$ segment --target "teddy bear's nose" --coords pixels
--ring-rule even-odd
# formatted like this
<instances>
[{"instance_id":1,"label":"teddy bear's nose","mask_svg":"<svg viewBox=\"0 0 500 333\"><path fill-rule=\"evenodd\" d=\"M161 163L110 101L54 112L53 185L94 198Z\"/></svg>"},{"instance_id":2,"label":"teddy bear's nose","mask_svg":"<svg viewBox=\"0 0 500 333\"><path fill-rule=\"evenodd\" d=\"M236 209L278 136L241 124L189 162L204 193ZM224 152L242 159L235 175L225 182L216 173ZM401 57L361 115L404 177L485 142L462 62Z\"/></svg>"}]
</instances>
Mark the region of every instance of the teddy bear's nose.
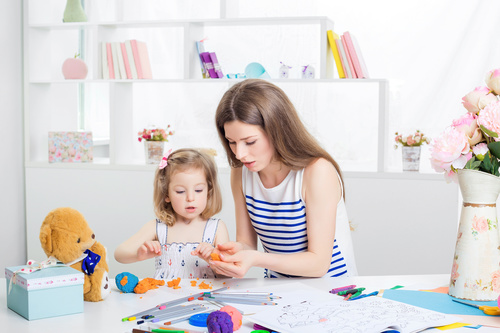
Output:
<instances>
[{"instance_id":1,"label":"teddy bear's nose","mask_svg":"<svg viewBox=\"0 0 500 333\"><path fill-rule=\"evenodd\" d=\"M95 239L95 234L92 234L91 238L92 236L92 239Z\"/></svg>"}]
</instances>

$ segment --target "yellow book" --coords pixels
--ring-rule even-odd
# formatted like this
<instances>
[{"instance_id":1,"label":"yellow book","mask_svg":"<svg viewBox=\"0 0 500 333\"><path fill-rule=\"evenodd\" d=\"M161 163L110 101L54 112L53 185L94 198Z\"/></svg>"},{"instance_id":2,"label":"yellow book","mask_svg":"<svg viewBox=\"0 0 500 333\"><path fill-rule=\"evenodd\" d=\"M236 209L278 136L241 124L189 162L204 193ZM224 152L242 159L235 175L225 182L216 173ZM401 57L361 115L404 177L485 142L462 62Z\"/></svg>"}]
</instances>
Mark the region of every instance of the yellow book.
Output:
<instances>
[{"instance_id":1,"label":"yellow book","mask_svg":"<svg viewBox=\"0 0 500 333\"><path fill-rule=\"evenodd\" d=\"M333 54L337 69L340 78L346 78L346 76L342 65L339 51L336 44L335 39L339 39L339 38L338 34L337 34L331 30L328 30L327 33L328 40Z\"/></svg>"}]
</instances>

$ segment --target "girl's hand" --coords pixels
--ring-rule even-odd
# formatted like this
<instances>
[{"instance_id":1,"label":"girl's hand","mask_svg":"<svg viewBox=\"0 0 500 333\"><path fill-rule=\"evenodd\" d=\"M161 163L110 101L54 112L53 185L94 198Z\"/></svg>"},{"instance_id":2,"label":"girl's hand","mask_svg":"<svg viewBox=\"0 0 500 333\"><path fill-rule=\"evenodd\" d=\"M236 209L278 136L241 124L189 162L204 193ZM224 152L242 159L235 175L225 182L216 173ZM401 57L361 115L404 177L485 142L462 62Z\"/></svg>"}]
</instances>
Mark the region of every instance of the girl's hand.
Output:
<instances>
[{"instance_id":1,"label":"girl's hand","mask_svg":"<svg viewBox=\"0 0 500 333\"><path fill-rule=\"evenodd\" d=\"M208 263L211 257L211 253L214 252L214 247L210 244L202 241L196 249L191 252L191 255L197 256L202 259L204 260Z\"/></svg>"},{"instance_id":2,"label":"girl's hand","mask_svg":"<svg viewBox=\"0 0 500 333\"><path fill-rule=\"evenodd\" d=\"M219 274L231 277L242 278L245 276L248 271L253 265L254 259L258 251L252 250L241 250L233 255L225 254L227 255L220 254L221 261L210 261L210 265L215 272ZM235 250L231 247L231 251Z\"/></svg>"},{"instance_id":3,"label":"girl's hand","mask_svg":"<svg viewBox=\"0 0 500 333\"><path fill-rule=\"evenodd\" d=\"M153 258L160 255L161 253L161 246L159 242L157 241L146 241L138 248L137 253L137 258L139 261L148 259Z\"/></svg>"}]
</instances>

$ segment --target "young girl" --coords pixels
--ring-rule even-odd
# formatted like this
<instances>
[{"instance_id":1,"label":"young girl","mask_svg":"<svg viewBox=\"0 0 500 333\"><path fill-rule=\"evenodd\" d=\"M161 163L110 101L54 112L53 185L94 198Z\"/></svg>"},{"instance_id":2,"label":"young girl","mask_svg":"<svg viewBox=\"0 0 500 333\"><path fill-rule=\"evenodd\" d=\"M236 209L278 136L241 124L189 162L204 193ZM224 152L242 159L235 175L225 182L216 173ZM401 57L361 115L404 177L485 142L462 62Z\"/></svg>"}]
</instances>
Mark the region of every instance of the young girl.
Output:
<instances>
[{"instance_id":1,"label":"young girl","mask_svg":"<svg viewBox=\"0 0 500 333\"><path fill-rule=\"evenodd\" d=\"M231 167L231 183L235 206L237 229L237 241L219 245L216 250L220 251L222 261L209 261L217 273L235 277L243 277L251 266L266 267L266 277L333 277L355 275L356 271L347 214L344 202L344 188L339 166L334 160L318 143L306 129L289 99L280 88L264 80L248 79L231 87L222 98L216 111L216 126ZM257 251L257 236L263 245L264 253Z\"/></svg>"},{"instance_id":2,"label":"young girl","mask_svg":"<svg viewBox=\"0 0 500 333\"><path fill-rule=\"evenodd\" d=\"M134 235L119 246L115 251L115 259L121 263L131 263L147 259L154 258L156 268L155 279L190 278L211 278L215 276L209 265L200 259L209 260L213 247L229 241L228 230L221 220L211 217L221 210L222 202L221 195L217 179L216 165L212 157L202 152L192 149L180 149L170 154L166 154L156 171L154 183L154 206L157 219L149 221Z\"/></svg>"}]
</instances>

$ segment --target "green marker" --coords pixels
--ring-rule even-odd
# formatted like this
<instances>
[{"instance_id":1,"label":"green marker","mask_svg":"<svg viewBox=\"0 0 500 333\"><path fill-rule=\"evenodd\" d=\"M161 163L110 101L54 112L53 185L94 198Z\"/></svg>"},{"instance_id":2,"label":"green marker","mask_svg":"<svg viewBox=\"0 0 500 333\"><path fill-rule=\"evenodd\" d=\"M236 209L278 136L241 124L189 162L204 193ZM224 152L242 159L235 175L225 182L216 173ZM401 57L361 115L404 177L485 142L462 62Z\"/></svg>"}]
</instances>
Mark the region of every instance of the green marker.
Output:
<instances>
[{"instance_id":1,"label":"green marker","mask_svg":"<svg viewBox=\"0 0 500 333\"><path fill-rule=\"evenodd\" d=\"M155 329L151 330L151 332L156 333L161 333L165 332L170 333L185 333L185 331L180 330L176 330L160 329Z\"/></svg>"},{"instance_id":2,"label":"green marker","mask_svg":"<svg viewBox=\"0 0 500 333\"><path fill-rule=\"evenodd\" d=\"M353 288L355 289L351 289L343 291L338 292L338 295L343 295L354 294L358 292L361 292L365 290L365 288Z\"/></svg>"}]
</instances>

